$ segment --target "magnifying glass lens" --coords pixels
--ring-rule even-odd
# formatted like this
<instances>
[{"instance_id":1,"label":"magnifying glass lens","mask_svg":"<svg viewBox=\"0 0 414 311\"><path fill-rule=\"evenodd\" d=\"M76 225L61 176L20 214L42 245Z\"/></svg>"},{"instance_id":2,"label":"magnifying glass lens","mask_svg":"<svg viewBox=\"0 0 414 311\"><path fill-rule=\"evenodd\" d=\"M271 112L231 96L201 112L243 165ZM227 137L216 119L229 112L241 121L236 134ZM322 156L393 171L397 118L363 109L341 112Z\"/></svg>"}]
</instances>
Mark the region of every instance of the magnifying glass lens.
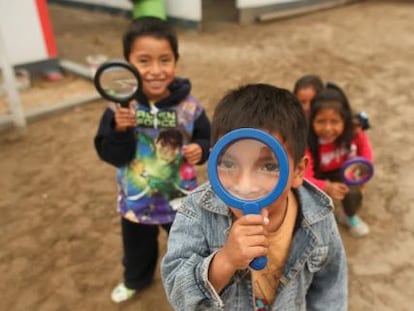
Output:
<instances>
[{"instance_id":1,"label":"magnifying glass lens","mask_svg":"<svg viewBox=\"0 0 414 311\"><path fill-rule=\"evenodd\" d=\"M280 174L280 168L278 159L270 147L263 143L257 140L248 138L250 139L240 139L228 145L222 152L219 157L217 165L217 173L219 181L225 190L234 196L242 200L253 201L263 198L275 188L279 180Z\"/></svg>"},{"instance_id":2,"label":"magnifying glass lens","mask_svg":"<svg viewBox=\"0 0 414 311\"><path fill-rule=\"evenodd\" d=\"M369 168L366 164L362 163L355 163L350 165L345 169L344 174L346 179L353 182L361 182L361 181L366 179L368 176L370 172Z\"/></svg>"},{"instance_id":3,"label":"magnifying glass lens","mask_svg":"<svg viewBox=\"0 0 414 311\"><path fill-rule=\"evenodd\" d=\"M136 91L137 87L137 80L133 73L127 69L123 67L109 67L101 73L99 82L104 91L109 95L120 100L130 97Z\"/></svg>"}]
</instances>

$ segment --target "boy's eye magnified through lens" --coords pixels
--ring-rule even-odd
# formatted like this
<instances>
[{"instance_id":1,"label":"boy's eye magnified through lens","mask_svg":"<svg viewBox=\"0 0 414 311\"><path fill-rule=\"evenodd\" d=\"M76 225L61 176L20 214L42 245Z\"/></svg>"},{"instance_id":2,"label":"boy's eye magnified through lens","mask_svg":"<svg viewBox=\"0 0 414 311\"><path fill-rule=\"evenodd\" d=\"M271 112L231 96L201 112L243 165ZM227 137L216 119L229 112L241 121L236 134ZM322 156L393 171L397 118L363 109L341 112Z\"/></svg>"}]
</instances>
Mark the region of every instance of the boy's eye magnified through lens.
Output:
<instances>
[{"instance_id":1,"label":"boy's eye magnified through lens","mask_svg":"<svg viewBox=\"0 0 414 311\"><path fill-rule=\"evenodd\" d=\"M250 201L261 199L271 192L275 188L279 178L279 162L276 156L270 148L265 144L257 140L251 139L240 139L228 145L222 152L218 161L217 170L219 181L224 188L232 195L242 200Z\"/></svg>"},{"instance_id":2,"label":"boy's eye magnified through lens","mask_svg":"<svg viewBox=\"0 0 414 311\"><path fill-rule=\"evenodd\" d=\"M250 128L241 128L230 132L223 136L215 145L210 154L208 162L208 174L212 188L219 197L228 205L242 210L244 214L260 214L261 209L273 203L282 193L286 187L289 174L289 167L287 154L280 142L271 135L261 130ZM253 259L250 265L253 269L259 270L265 268L268 259L264 256Z\"/></svg>"},{"instance_id":3,"label":"boy's eye magnified through lens","mask_svg":"<svg viewBox=\"0 0 414 311\"><path fill-rule=\"evenodd\" d=\"M122 60L114 60L103 63L96 71L94 78L95 87L102 97L115 103L119 103L123 106L128 106L128 104L137 94L141 90L142 84L139 72L130 64Z\"/></svg>"}]
</instances>

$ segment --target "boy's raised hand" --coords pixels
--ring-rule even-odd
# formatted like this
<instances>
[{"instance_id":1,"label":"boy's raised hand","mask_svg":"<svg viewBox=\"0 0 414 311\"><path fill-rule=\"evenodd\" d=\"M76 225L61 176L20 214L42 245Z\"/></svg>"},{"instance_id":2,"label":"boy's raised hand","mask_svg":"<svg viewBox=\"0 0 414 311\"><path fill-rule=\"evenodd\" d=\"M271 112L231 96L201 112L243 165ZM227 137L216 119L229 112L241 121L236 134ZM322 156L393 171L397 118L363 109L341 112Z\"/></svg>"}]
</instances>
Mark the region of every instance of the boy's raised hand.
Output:
<instances>
[{"instance_id":1,"label":"boy's raised hand","mask_svg":"<svg viewBox=\"0 0 414 311\"><path fill-rule=\"evenodd\" d=\"M255 215L253 214L245 215L236 220L231 227L227 242L223 247L221 251L222 255L235 270L247 268L252 260L257 257L267 255L268 249L268 243L266 226L269 222L267 209L262 209L261 215Z\"/></svg>"},{"instance_id":2,"label":"boy's raised hand","mask_svg":"<svg viewBox=\"0 0 414 311\"><path fill-rule=\"evenodd\" d=\"M209 267L208 279L219 294L237 270L247 268L253 259L260 256L266 255L268 251L268 244L266 227L269 222L267 209L262 209L261 215L256 215L252 214L242 216L235 221L232 226L229 233L228 238L224 246L215 254Z\"/></svg>"},{"instance_id":3,"label":"boy's raised hand","mask_svg":"<svg viewBox=\"0 0 414 311\"><path fill-rule=\"evenodd\" d=\"M202 155L202 149L200 145L196 143L192 143L185 145L182 147L182 151L183 155L189 164L194 165L200 162Z\"/></svg>"},{"instance_id":4,"label":"boy's raised hand","mask_svg":"<svg viewBox=\"0 0 414 311\"><path fill-rule=\"evenodd\" d=\"M135 114L135 105L137 105L133 102L130 102L129 107L123 107L119 104L115 104L115 107L112 107L113 110L115 115L115 130L118 131L124 131L128 128L131 127L135 127L137 124Z\"/></svg>"}]
</instances>

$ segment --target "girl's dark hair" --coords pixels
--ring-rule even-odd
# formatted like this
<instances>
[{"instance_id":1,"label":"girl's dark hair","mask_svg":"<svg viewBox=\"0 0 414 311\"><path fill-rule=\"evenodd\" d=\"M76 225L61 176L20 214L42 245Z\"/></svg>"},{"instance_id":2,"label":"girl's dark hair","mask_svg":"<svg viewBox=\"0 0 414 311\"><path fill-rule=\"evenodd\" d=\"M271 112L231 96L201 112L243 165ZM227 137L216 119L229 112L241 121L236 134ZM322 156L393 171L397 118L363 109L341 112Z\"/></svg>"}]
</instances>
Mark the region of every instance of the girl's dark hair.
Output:
<instances>
[{"instance_id":1,"label":"girl's dark hair","mask_svg":"<svg viewBox=\"0 0 414 311\"><path fill-rule=\"evenodd\" d=\"M324 86L322 81L320 77L319 76L310 74L311 75L307 75L303 76L296 81L293 92L295 95L301 89L305 88L310 87L314 88L315 92L318 93L324 89Z\"/></svg>"},{"instance_id":2,"label":"girl's dark hair","mask_svg":"<svg viewBox=\"0 0 414 311\"><path fill-rule=\"evenodd\" d=\"M344 132L336 139L335 144L338 148L344 148L349 152L353 135L352 110L345 94L341 88L332 82L328 82L325 88L315 96L311 103L311 108L309 120L308 147L315 163L314 166L315 175L318 175L320 163L319 148L319 137L315 134L313 126L313 121L320 110L329 108L337 110L341 116L344 122Z\"/></svg>"},{"instance_id":3,"label":"girl's dark hair","mask_svg":"<svg viewBox=\"0 0 414 311\"><path fill-rule=\"evenodd\" d=\"M173 52L176 62L179 59L177 34L168 22L159 18L150 16L144 16L136 19L132 21L127 29L124 33L123 38L123 53L124 57L128 62L131 49L135 39L142 36L149 36L154 37L160 39L166 39L169 43Z\"/></svg>"},{"instance_id":4,"label":"girl's dark hair","mask_svg":"<svg viewBox=\"0 0 414 311\"><path fill-rule=\"evenodd\" d=\"M306 146L307 129L306 120L301 104L290 91L266 84L250 84L231 91L223 97L216 107L212 121L212 145L223 135L232 130L240 128L255 128L264 130L274 134L280 135L282 142L286 144L296 164L300 161L304 154Z\"/></svg>"}]
</instances>

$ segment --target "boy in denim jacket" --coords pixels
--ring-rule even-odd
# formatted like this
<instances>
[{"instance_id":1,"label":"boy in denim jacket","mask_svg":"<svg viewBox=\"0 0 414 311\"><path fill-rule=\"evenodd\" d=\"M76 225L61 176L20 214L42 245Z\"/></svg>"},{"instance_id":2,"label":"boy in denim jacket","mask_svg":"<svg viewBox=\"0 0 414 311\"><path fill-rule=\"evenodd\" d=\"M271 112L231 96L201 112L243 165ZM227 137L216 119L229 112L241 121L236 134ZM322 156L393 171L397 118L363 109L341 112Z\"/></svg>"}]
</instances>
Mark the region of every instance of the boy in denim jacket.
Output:
<instances>
[{"instance_id":1,"label":"boy in denim jacket","mask_svg":"<svg viewBox=\"0 0 414 311\"><path fill-rule=\"evenodd\" d=\"M170 232L167 252L162 262L162 279L169 301L176 310L321 310L347 311L347 270L344 248L332 212L333 207L331 199L313 185L302 179L308 160L305 156L306 138L306 120L300 103L289 91L265 84L245 85L227 94L216 107L212 124L212 139L213 143L229 131L240 128L257 128L267 131L281 142L287 151L290 169L287 186L279 198L270 205L262 209L261 215L242 215L241 211L225 204L213 191L209 183L202 185L191 194L180 207ZM256 271L249 268L249 264L255 257L268 256L268 263L263 270Z\"/></svg>"}]
</instances>

